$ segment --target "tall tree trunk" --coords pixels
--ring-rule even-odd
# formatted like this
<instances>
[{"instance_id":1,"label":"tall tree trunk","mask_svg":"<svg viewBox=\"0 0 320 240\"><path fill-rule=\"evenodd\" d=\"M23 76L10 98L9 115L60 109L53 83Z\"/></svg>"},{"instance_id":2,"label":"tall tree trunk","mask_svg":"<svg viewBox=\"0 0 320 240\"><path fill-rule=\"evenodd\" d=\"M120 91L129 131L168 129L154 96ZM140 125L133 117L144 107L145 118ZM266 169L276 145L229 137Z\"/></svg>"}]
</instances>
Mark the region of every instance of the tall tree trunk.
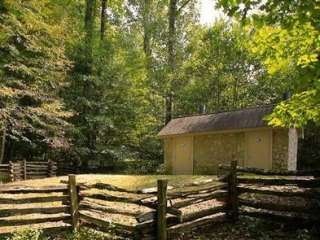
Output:
<instances>
[{"instance_id":1,"label":"tall tree trunk","mask_svg":"<svg viewBox=\"0 0 320 240\"><path fill-rule=\"evenodd\" d=\"M100 40L103 41L105 35L105 31L106 15L106 10L107 0L101 0L101 16L100 33Z\"/></svg>"},{"instance_id":2,"label":"tall tree trunk","mask_svg":"<svg viewBox=\"0 0 320 240\"><path fill-rule=\"evenodd\" d=\"M96 0L86 0L86 9L84 22L85 34L85 46L84 53L86 58L85 67L85 75L93 75L93 49L94 31L94 27L96 12ZM95 154L96 152L96 137L95 126L91 126L85 119L87 116L92 114L92 111L88 110L87 107L84 107L82 114L87 125L86 136L86 145L89 149L91 155L87 157L94 160L96 156ZM90 98L94 95L95 90L93 85L90 81L86 81L84 85L83 92L83 96L87 98L90 102ZM83 167L86 168L88 167L88 162L84 160Z\"/></svg>"},{"instance_id":3,"label":"tall tree trunk","mask_svg":"<svg viewBox=\"0 0 320 240\"><path fill-rule=\"evenodd\" d=\"M217 78L217 93L216 106L216 110L214 111L221 111L221 107L220 104L221 98L220 100L221 96L221 93L220 80L221 79Z\"/></svg>"},{"instance_id":4,"label":"tall tree trunk","mask_svg":"<svg viewBox=\"0 0 320 240\"><path fill-rule=\"evenodd\" d=\"M96 5L96 0L86 0L86 10L84 24L85 22L85 35L86 33L85 40L85 45L86 43L85 49L86 61L87 65L87 69L86 69L89 74L92 72L93 54L93 40L94 24Z\"/></svg>"},{"instance_id":5,"label":"tall tree trunk","mask_svg":"<svg viewBox=\"0 0 320 240\"><path fill-rule=\"evenodd\" d=\"M151 8L152 0L144 0L143 13L143 18L144 34L143 45L144 51L146 58L147 64L147 70L149 71L151 67L151 56L152 52L151 47Z\"/></svg>"},{"instance_id":6,"label":"tall tree trunk","mask_svg":"<svg viewBox=\"0 0 320 240\"><path fill-rule=\"evenodd\" d=\"M3 128L2 136L1 147L0 164L3 163L5 150L6 140L6 127Z\"/></svg>"},{"instance_id":7,"label":"tall tree trunk","mask_svg":"<svg viewBox=\"0 0 320 240\"><path fill-rule=\"evenodd\" d=\"M168 44L168 54L169 74L170 78L172 78L174 74L174 72L176 68L176 56L175 52L176 32L176 28L177 6L177 1L179 0L170 0L169 7L169 13L168 15L169 19L169 23ZM172 83L173 79L169 79L169 83L167 87L166 98L166 110L165 123L167 123L172 119L173 103Z\"/></svg>"},{"instance_id":8,"label":"tall tree trunk","mask_svg":"<svg viewBox=\"0 0 320 240\"><path fill-rule=\"evenodd\" d=\"M236 77L234 82L233 91L233 108L237 108L239 106L238 101L238 81L239 81L237 77Z\"/></svg>"}]
</instances>

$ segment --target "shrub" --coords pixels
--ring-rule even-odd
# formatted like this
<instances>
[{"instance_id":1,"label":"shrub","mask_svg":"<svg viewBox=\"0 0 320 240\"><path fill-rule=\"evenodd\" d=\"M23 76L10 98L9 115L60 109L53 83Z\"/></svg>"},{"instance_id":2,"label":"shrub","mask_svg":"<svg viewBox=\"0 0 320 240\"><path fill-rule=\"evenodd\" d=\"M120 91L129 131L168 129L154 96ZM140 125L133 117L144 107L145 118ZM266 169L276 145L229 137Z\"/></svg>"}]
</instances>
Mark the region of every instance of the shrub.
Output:
<instances>
[{"instance_id":1,"label":"shrub","mask_svg":"<svg viewBox=\"0 0 320 240\"><path fill-rule=\"evenodd\" d=\"M92 229L86 228L81 228L80 230L72 233L67 236L66 235L66 240L90 240L88 239L101 240L112 239L105 234L101 232Z\"/></svg>"},{"instance_id":2,"label":"shrub","mask_svg":"<svg viewBox=\"0 0 320 240\"><path fill-rule=\"evenodd\" d=\"M14 233L10 239L11 240L45 240L43 239L45 238L41 237L42 231L40 230L28 228L17 231L17 232Z\"/></svg>"}]
</instances>

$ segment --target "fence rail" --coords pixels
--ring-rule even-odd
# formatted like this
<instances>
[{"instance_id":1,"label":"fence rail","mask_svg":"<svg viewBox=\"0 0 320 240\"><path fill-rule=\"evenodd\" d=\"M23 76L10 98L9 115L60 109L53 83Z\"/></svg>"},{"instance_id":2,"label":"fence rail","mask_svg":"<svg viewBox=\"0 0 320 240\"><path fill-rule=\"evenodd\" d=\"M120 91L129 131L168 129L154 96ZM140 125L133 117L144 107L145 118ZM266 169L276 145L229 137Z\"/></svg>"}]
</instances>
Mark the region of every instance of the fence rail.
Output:
<instances>
[{"instance_id":1,"label":"fence rail","mask_svg":"<svg viewBox=\"0 0 320 240\"><path fill-rule=\"evenodd\" d=\"M41 228L46 228L43 224L47 224L47 230L48 229L53 229L60 231L71 228L71 215L69 203L72 199L68 193L68 189L67 185L61 186L41 187L37 188L25 187L9 187L2 185L0 189L0 220L1 234L7 234L22 226L41 226Z\"/></svg>"},{"instance_id":2,"label":"fence rail","mask_svg":"<svg viewBox=\"0 0 320 240\"><path fill-rule=\"evenodd\" d=\"M32 188L28 187L12 188L0 188L0 226L21 226L27 224L52 223L63 222L62 228L70 228L77 229L81 226L86 226L101 230L110 232L123 237L135 239L172 239L179 235L204 226L226 221L236 221L241 215L288 223L297 223L301 226L305 224L312 224L319 221L320 212L319 191L318 192L319 180L315 171L306 175L296 171L297 176L283 174L276 176L270 171L260 176L261 169L250 173L251 169L239 168L234 160L230 166L224 166L220 168L228 171L221 181L211 179L178 187L168 187L168 180L158 180L158 187L140 190L128 190L104 183L89 184L77 183L75 175L69 175L68 181L63 181L61 186ZM60 229L55 225L50 225L51 228ZM36 214L36 217L29 217L30 214ZM13 219L12 216L19 216Z\"/></svg>"},{"instance_id":3,"label":"fence rail","mask_svg":"<svg viewBox=\"0 0 320 240\"><path fill-rule=\"evenodd\" d=\"M301 226L305 224L313 224L320 220L320 177L320 170L302 171L277 171L258 169L254 168L236 167L236 184L237 198L238 210L241 215L260 218L285 223L296 223ZM220 169L229 171L233 170L231 166L221 165Z\"/></svg>"},{"instance_id":4,"label":"fence rail","mask_svg":"<svg viewBox=\"0 0 320 240\"><path fill-rule=\"evenodd\" d=\"M57 166L56 162L52 161L45 161L47 162L41 161L32 161L30 162L23 160L22 161L10 162L7 164L0 164L0 182L17 181L25 180L30 179L36 179L49 177L56 176L57 174Z\"/></svg>"}]
</instances>

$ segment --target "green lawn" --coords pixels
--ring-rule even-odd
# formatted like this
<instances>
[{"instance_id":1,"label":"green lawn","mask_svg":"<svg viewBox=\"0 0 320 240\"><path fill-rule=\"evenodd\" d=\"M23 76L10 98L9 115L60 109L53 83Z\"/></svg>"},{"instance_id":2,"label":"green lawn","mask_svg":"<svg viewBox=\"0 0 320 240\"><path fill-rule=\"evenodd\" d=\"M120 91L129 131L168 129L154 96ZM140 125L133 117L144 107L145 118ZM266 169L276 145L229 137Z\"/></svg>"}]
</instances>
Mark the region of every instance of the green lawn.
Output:
<instances>
[{"instance_id":1,"label":"green lawn","mask_svg":"<svg viewBox=\"0 0 320 240\"><path fill-rule=\"evenodd\" d=\"M82 183L105 183L130 190L136 190L144 188L155 187L158 179L168 179L169 182L168 185L178 187L187 184L191 184L192 182L205 180L210 179L216 179L216 176L206 176L184 175L130 175L94 174L86 174L84 175L77 175L77 182ZM8 184L6 185L15 186L33 186L35 187L56 185L61 183L61 181L67 181L67 176L57 177L41 179L21 181Z\"/></svg>"}]
</instances>

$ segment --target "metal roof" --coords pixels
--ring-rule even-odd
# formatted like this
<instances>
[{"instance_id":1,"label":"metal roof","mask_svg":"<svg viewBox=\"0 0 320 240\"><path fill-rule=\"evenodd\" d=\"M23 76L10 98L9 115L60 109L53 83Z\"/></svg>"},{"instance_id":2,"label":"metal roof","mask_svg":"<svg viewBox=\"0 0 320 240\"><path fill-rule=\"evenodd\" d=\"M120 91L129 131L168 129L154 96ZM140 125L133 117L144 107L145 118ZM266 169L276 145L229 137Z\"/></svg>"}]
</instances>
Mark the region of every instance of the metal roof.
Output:
<instances>
[{"instance_id":1,"label":"metal roof","mask_svg":"<svg viewBox=\"0 0 320 240\"><path fill-rule=\"evenodd\" d=\"M224 130L243 129L251 128L268 127L267 123L264 119L264 117L272 112L274 105L266 105L268 106L263 106L238 110L227 112L222 112L213 114L203 115L184 117L173 119L159 132L158 136L162 137L166 136L183 134L194 133L199 133L203 132Z\"/></svg>"}]
</instances>

